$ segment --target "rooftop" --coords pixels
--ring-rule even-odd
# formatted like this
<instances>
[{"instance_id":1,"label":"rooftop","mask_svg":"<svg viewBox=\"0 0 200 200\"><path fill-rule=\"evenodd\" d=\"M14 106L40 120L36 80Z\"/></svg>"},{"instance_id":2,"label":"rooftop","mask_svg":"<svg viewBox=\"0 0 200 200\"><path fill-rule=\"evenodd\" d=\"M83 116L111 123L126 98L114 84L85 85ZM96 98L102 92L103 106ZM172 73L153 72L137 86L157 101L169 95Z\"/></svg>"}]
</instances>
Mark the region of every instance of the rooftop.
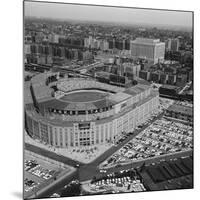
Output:
<instances>
[{"instance_id":1,"label":"rooftop","mask_svg":"<svg viewBox=\"0 0 200 200\"><path fill-rule=\"evenodd\" d=\"M192 116L193 114L193 108L188 106L174 104L172 105L168 108L168 111L178 112L184 114L186 114Z\"/></svg>"},{"instance_id":2,"label":"rooftop","mask_svg":"<svg viewBox=\"0 0 200 200\"><path fill-rule=\"evenodd\" d=\"M145 91L146 90L150 88L148 85L146 85L138 84L130 88L128 88L128 89L124 91L124 93L134 96Z\"/></svg>"},{"instance_id":3,"label":"rooftop","mask_svg":"<svg viewBox=\"0 0 200 200\"><path fill-rule=\"evenodd\" d=\"M163 88L170 89L176 89L177 91L178 87L177 86L164 84L165 85L160 86Z\"/></svg>"},{"instance_id":4,"label":"rooftop","mask_svg":"<svg viewBox=\"0 0 200 200\"><path fill-rule=\"evenodd\" d=\"M136 42L145 43L156 43L160 42L160 39L144 38L136 38L135 40Z\"/></svg>"},{"instance_id":5,"label":"rooftop","mask_svg":"<svg viewBox=\"0 0 200 200\"><path fill-rule=\"evenodd\" d=\"M111 94L108 98L109 100L114 101L117 103L118 103L131 97L132 96L126 93L120 92L119 93L113 94Z\"/></svg>"},{"instance_id":6,"label":"rooftop","mask_svg":"<svg viewBox=\"0 0 200 200\"><path fill-rule=\"evenodd\" d=\"M136 38L135 40L131 41L131 43L140 44L152 45L153 44L162 44L160 43L166 44L162 42L160 42L160 39L146 38Z\"/></svg>"}]
</instances>

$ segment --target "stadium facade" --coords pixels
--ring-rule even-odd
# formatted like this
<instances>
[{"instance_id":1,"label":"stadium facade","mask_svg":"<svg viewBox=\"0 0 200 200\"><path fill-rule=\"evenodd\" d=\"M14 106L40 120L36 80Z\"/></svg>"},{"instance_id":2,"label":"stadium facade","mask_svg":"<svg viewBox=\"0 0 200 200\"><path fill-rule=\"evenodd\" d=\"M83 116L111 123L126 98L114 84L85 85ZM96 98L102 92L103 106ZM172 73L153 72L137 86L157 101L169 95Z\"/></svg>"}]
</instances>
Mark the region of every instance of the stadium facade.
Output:
<instances>
[{"instance_id":1,"label":"stadium facade","mask_svg":"<svg viewBox=\"0 0 200 200\"><path fill-rule=\"evenodd\" d=\"M120 138L124 132L131 132L140 124L144 122L149 116L153 112L158 108L159 102L159 94L155 91L147 84L139 83L136 85L126 88L99 82L90 78L60 78L58 73L48 73L50 72L37 75L32 78L30 82L25 82L25 127L27 132L32 138L41 140L43 142L50 145L63 148L70 147L86 146L98 144L104 144L108 142L114 142Z\"/></svg>"}]
</instances>

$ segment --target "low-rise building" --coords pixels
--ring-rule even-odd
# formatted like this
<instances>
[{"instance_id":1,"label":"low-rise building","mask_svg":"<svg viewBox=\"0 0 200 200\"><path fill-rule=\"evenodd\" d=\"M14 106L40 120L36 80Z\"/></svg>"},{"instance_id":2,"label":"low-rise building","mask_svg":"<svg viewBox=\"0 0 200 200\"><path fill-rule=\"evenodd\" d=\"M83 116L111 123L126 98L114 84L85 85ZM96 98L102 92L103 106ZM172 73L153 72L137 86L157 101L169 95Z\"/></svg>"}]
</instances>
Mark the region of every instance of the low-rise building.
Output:
<instances>
[{"instance_id":1,"label":"low-rise building","mask_svg":"<svg viewBox=\"0 0 200 200\"><path fill-rule=\"evenodd\" d=\"M192 107L181 105L174 104L172 105L166 110L165 115L165 116L178 119L189 122L189 123L193 123L193 107Z\"/></svg>"}]
</instances>

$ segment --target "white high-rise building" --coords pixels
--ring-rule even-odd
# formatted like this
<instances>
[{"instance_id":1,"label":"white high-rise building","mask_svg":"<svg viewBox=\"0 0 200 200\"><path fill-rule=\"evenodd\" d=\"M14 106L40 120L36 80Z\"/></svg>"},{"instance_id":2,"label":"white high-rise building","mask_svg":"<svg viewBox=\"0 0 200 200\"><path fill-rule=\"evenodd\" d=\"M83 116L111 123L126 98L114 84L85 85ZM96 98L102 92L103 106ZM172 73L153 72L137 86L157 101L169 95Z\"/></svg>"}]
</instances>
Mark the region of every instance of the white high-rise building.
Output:
<instances>
[{"instance_id":1,"label":"white high-rise building","mask_svg":"<svg viewBox=\"0 0 200 200\"><path fill-rule=\"evenodd\" d=\"M160 40L158 39L140 38L136 38L136 40L132 41L131 42L130 47L131 51L131 55L135 58L143 58L148 60L149 61L153 62L154 64L164 60L165 48L165 44L164 42L160 42Z\"/></svg>"}]
</instances>

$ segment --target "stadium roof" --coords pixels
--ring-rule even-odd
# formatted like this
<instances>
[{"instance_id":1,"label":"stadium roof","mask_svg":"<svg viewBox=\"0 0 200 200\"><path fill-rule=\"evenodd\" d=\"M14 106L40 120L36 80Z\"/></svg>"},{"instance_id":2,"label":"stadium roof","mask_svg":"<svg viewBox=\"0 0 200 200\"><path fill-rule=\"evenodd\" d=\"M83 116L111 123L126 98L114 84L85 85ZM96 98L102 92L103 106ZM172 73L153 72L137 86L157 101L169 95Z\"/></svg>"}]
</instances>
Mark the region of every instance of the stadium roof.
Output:
<instances>
[{"instance_id":1,"label":"stadium roof","mask_svg":"<svg viewBox=\"0 0 200 200\"><path fill-rule=\"evenodd\" d=\"M143 92L149 88L149 86L147 85L138 84L130 88L128 88L128 89L124 91L124 93L134 96L138 94Z\"/></svg>"},{"instance_id":2,"label":"stadium roof","mask_svg":"<svg viewBox=\"0 0 200 200\"><path fill-rule=\"evenodd\" d=\"M113 105L113 102L105 99L102 99L98 101L92 102L68 102L62 101L58 99L52 99L50 100L44 101L39 103L39 106L41 110L45 110L43 109L45 108L49 109L47 108L58 110L73 110L73 111L88 110L99 109L104 108L108 106Z\"/></svg>"},{"instance_id":3,"label":"stadium roof","mask_svg":"<svg viewBox=\"0 0 200 200\"><path fill-rule=\"evenodd\" d=\"M117 103L118 103L127 99L131 97L131 95L121 92L115 94L113 94L108 97L108 99Z\"/></svg>"},{"instance_id":4,"label":"stadium roof","mask_svg":"<svg viewBox=\"0 0 200 200\"><path fill-rule=\"evenodd\" d=\"M69 110L88 110L99 109L92 103L81 103L83 102L79 103L77 102L75 103L69 103L67 107L64 109Z\"/></svg>"}]
</instances>

